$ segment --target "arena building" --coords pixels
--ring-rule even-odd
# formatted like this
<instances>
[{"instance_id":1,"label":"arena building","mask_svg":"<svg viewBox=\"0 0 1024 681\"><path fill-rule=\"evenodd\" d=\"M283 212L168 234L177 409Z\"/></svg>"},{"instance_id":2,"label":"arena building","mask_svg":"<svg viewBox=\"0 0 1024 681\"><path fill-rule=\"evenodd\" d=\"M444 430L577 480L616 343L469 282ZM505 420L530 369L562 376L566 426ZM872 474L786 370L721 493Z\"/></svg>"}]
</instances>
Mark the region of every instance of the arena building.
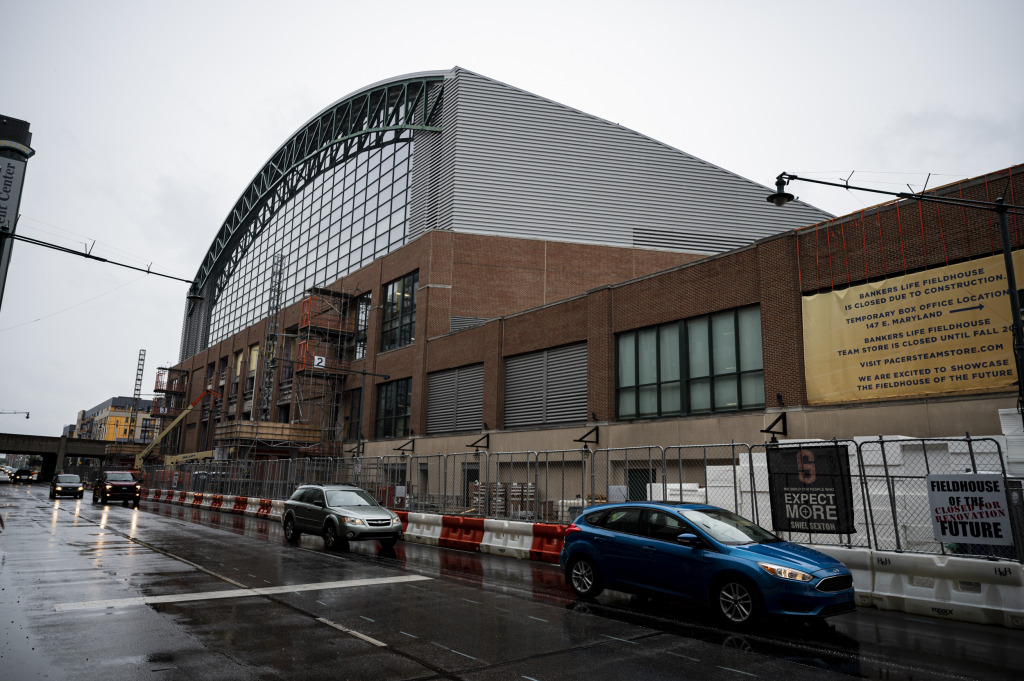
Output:
<instances>
[{"instance_id":1,"label":"arena building","mask_svg":"<svg viewBox=\"0 0 1024 681\"><path fill-rule=\"evenodd\" d=\"M478 448L507 452L579 449L581 441L615 447L764 441L768 429L788 438L826 438L888 433L925 437L1001 432L998 411L1016 403L1008 306L999 289L999 238L993 237L994 213L900 201L838 218L796 201L780 209L765 200L772 190L630 130L457 67L377 83L335 102L299 129L261 168L221 225L196 276L186 307L179 364L161 369L153 411L167 422L194 404L163 452L216 452L219 459L461 452ZM932 192L991 201L996 191L1010 203L1024 191L1024 169L1017 167ZM1019 248L1018 216L1010 215L1014 249Z\"/></svg>"}]
</instances>

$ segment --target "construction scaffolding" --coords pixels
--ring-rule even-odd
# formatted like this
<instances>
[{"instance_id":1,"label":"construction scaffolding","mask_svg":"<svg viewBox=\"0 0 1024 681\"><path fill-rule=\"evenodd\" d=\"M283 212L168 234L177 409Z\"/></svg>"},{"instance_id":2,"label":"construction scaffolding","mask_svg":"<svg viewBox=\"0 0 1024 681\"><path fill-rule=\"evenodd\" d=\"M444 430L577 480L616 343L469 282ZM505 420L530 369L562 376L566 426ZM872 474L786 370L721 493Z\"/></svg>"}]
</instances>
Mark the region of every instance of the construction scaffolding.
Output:
<instances>
[{"instance_id":1,"label":"construction scaffolding","mask_svg":"<svg viewBox=\"0 0 1024 681\"><path fill-rule=\"evenodd\" d=\"M308 426L319 431L319 442L305 450L305 456L342 456L345 452L346 441L352 441L350 426L355 427L352 416L354 408L358 412L358 404L349 404L353 394L345 392L345 377L351 373L351 360L355 350L357 321L350 293L324 288L311 288L303 300L298 332L293 384L295 417L291 422Z\"/></svg>"},{"instance_id":2,"label":"construction scaffolding","mask_svg":"<svg viewBox=\"0 0 1024 681\"><path fill-rule=\"evenodd\" d=\"M182 369L158 367L154 389L157 396L153 399L150 414L156 424L156 432L160 433L183 412L189 373ZM179 452L180 428L166 436L148 457L144 464L159 463L165 454Z\"/></svg>"}]
</instances>

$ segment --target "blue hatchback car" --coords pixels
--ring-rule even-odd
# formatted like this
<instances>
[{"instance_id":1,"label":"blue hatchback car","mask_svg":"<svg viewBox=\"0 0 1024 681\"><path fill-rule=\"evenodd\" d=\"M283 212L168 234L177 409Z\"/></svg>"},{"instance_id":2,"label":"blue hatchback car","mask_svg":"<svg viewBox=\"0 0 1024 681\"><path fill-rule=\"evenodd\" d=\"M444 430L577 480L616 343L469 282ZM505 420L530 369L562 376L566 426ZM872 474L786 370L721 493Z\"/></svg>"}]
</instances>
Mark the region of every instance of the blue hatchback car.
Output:
<instances>
[{"instance_id":1,"label":"blue hatchback car","mask_svg":"<svg viewBox=\"0 0 1024 681\"><path fill-rule=\"evenodd\" d=\"M580 597L595 597L605 588L635 593L664 594L686 598L708 606L715 617L726 624L742 626L753 623L768 613L821 618L855 610L855 599L851 571L839 561L808 547L788 542L731 511L709 505L650 502L626 502L590 507L567 528L559 561L568 584Z\"/></svg>"}]
</instances>

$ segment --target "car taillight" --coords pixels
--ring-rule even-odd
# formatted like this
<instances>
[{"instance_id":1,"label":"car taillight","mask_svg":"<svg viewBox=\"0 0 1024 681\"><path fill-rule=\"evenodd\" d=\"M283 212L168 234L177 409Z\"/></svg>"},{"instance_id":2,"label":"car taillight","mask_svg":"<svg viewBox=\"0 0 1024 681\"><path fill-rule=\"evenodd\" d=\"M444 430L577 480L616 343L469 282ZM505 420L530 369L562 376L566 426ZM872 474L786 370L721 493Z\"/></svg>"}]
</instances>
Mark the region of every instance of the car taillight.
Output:
<instances>
[{"instance_id":1,"label":"car taillight","mask_svg":"<svg viewBox=\"0 0 1024 681\"><path fill-rule=\"evenodd\" d=\"M576 523L572 523L565 529L565 535L572 533L578 532L582 532L582 529L575 524Z\"/></svg>"}]
</instances>

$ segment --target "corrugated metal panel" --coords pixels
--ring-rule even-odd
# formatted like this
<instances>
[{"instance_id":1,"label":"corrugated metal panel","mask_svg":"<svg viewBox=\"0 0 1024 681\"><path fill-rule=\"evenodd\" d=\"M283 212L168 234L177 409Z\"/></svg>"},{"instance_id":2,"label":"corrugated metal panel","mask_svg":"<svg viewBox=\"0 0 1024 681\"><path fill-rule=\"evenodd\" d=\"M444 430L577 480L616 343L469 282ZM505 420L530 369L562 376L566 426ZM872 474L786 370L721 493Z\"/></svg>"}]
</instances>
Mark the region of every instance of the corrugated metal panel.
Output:
<instances>
[{"instance_id":1,"label":"corrugated metal panel","mask_svg":"<svg viewBox=\"0 0 1024 681\"><path fill-rule=\"evenodd\" d=\"M549 350L547 354L546 405L546 424L587 421L587 348L586 343Z\"/></svg>"},{"instance_id":2,"label":"corrugated metal panel","mask_svg":"<svg viewBox=\"0 0 1024 681\"><path fill-rule=\"evenodd\" d=\"M587 344L577 344L513 357L506 360L505 385L505 417L504 424L506 428L587 421Z\"/></svg>"},{"instance_id":3,"label":"corrugated metal panel","mask_svg":"<svg viewBox=\"0 0 1024 681\"><path fill-rule=\"evenodd\" d=\"M428 376L427 433L429 434L481 429L482 423L483 373L483 363L434 373Z\"/></svg>"},{"instance_id":4,"label":"corrugated metal panel","mask_svg":"<svg viewBox=\"0 0 1024 681\"><path fill-rule=\"evenodd\" d=\"M792 204L783 212L764 200L772 190L630 130L473 73L458 68L446 83L445 96L457 90L457 98L446 99L443 137L455 133L459 144L444 151L457 154L451 229L461 231L581 242L680 249L691 252L714 253L745 245L766 236L823 220L831 216L805 204ZM453 104L457 106L457 120L451 121Z\"/></svg>"},{"instance_id":5,"label":"corrugated metal panel","mask_svg":"<svg viewBox=\"0 0 1024 681\"><path fill-rule=\"evenodd\" d=\"M456 370L451 370L428 375L427 418L427 434L446 432L454 430L456 406Z\"/></svg>"},{"instance_id":6,"label":"corrugated metal panel","mask_svg":"<svg viewBox=\"0 0 1024 681\"><path fill-rule=\"evenodd\" d=\"M409 240L429 229L451 229L455 179L456 143L459 128L457 116L459 89L459 82L450 78L445 80L440 112L440 125L443 132L417 131L414 136L414 145L410 190Z\"/></svg>"},{"instance_id":7,"label":"corrugated metal panel","mask_svg":"<svg viewBox=\"0 0 1024 681\"><path fill-rule=\"evenodd\" d=\"M504 426L508 428L542 424L544 419L545 365L545 351L507 358L505 368L505 397Z\"/></svg>"},{"instance_id":8,"label":"corrugated metal panel","mask_svg":"<svg viewBox=\"0 0 1024 681\"><path fill-rule=\"evenodd\" d=\"M457 369L457 406L455 418L455 430L459 431L470 430L479 430L482 425L482 413L484 365L482 363Z\"/></svg>"}]
</instances>

